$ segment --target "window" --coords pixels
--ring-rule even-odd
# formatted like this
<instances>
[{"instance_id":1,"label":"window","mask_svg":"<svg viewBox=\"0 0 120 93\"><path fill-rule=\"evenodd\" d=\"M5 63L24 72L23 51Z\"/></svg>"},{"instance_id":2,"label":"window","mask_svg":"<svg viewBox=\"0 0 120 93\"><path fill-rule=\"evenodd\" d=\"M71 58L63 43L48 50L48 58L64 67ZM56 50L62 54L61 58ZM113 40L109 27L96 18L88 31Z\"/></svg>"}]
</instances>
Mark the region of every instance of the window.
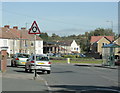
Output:
<instances>
[{"instance_id":1,"label":"window","mask_svg":"<svg viewBox=\"0 0 120 93\"><path fill-rule=\"evenodd\" d=\"M49 61L49 58L44 56L36 56L36 61ZM34 61L34 57L33 55L33 59Z\"/></svg>"},{"instance_id":2,"label":"window","mask_svg":"<svg viewBox=\"0 0 120 93\"><path fill-rule=\"evenodd\" d=\"M3 45L6 46L7 46L7 40L3 40Z\"/></svg>"},{"instance_id":3,"label":"window","mask_svg":"<svg viewBox=\"0 0 120 93\"><path fill-rule=\"evenodd\" d=\"M23 58L29 58L30 55L24 54L18 54L18 57Z\"/></svg>"},{"instance_id":4,"label":"window","mask_svg":"<svg viewBox=\"0 0 120 93\"><path fill-rule=\"evenodd\" d=\"M76 50L76 48L73 49Z\"/></svg>"},{"instance_id":5,"label":"window","mask_svg":"<svg viewBox=\"0 0 120 93\"><path fill-rule=\"evenodd\" d=\"M102 43L103 46L108 44L106 43Z\"/></svg>"},{"instance_id":6,"label":"window","mask_svg":"<svg viewBox=\"0 0 120 93\"><path fill-rule=\"evenodd\" d=\"M34 46L34 41L32 41L31 44L31 46Z\"/></svg>"},{"instance_id":7,"label":"window","mask_svg":"<svg viewBox=\"0 0 120 93\"><path fill-rule=\"evenodd\" d=\"M41 42L39 40L38 45L40 48L41 46Z\"/></svg>"},{"instance_id":8,"label":"window","mask_svg":"<svg viewBox=\"0 0 120 93\"><path fill-rule=\"evenodd\" d=\"M78 51L78 48L77 49Z\"/></svg>"}]
</instances>

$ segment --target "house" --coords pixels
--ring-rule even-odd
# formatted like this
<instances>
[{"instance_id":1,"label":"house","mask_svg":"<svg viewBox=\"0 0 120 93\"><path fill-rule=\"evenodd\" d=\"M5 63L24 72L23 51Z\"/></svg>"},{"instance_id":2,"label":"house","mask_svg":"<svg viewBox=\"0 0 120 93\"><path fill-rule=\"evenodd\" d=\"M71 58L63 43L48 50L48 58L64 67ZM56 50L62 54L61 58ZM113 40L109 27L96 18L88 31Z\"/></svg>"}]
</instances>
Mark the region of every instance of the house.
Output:
<instances>
[{"instance_id":1,"label":"house","mask_svg":"<svg viewBox=\"0 0 120 93\"><path fill-rule=\"evenodd\" d=\"M59 53L59 43L57 42L48 42L44 41L43 44L43 53Z\"/></svg>"},{"instance_id":2,"label":"house","mask_svg":"<svg viewBox=\"0 0 120 93\"><path fill-rule=\"evenodd\" d=\"M91 43L90 49L92 53L97 53L101 54L102 52L102 46L105 45L109 44L110 43L114 40L114 36L91 36L90 44Z\"/></svg>"},{"instance_id":3,"label":"house","mask_svg":"<svg viewBox=\"0 0 120 93\"><path fill-rule=\"evenodd\" d=\"M71 52L74 53L80 53L80 45L77 44L75 40L73 40L70 47L71 48Z\"/></svg>"},{"instance_id":4,"label":"house","mask_svg":"<svg viewBox=\"0 0 120 93\"><path fill-rule=\"evenodd\" d=\"M77 44L75 40L71 40L73 41L69 40L67 41L60 41L61 45L60 43L60 49L61 47L60 52L63 53L80 53L80 45Z\"/></svg>"},{"instance_id":5,"label":"house","mask_svg":"<svg viewBox=\"0 0 120 93\"><path fill-rule=\"evenodd\" d=\"M120 48L115 48L115 56L118 57L120 56ZM117 38L117 39L112 42L119 45L120 45L120 37Z\"/></svg>"},{"instance_id":6,"label":"house","mask_svg":"<svg viewBox=\"0 0 120 93\"><path fill-rule=\"evenodd\" d=\"M0 47L7 46L8 48L7 52L9 53L7 54L14 54L19 52L24 53L30 53L28 54L34 53L34 35L28 34L28 29L27 31L25 27L24 29L24 27L19 30L17 26L15 26L12 28L11 29L9 25L5 25L5 26L0 28L0 34L1 32L0 39ZM43 41L40 37L36 36L37 37L35 43L36 41L36 53L41 54L43 54Z\"/></svg>"},{"instance_id":7,"label":"house","mask_svg":"<svg viewBox=\"0 0 120 93\"><path fill-rule=\"evenodd\" d=\"M80 53L80 47L76 42L75 40L71 41L72 40L66 40L68 41L64 41L50 42L44 42L44 48L43 46L44 50L43 48L44 52L45 53Z\"/></svg>"}]
</instances>

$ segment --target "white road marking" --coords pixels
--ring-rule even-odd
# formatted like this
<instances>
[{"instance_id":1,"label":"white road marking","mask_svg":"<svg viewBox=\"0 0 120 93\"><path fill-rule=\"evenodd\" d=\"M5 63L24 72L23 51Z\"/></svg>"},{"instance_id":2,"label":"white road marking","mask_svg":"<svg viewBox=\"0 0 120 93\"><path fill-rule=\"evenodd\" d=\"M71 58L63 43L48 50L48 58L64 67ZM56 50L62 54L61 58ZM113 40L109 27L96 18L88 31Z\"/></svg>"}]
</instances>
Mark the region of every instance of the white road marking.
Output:
<instances>
[{"instance_id":1,"label":"white road marking","mask_svg":"<svg viewBox=\"0 0 120 93\"><path fill-rule=\"evenodd\" d=\"M43 80L48 89L49 93L52 93L52 90L49 85L47 81L39 75L37 73L37 75L41 78L42 82Z\"/></svg>"}]
</instances>

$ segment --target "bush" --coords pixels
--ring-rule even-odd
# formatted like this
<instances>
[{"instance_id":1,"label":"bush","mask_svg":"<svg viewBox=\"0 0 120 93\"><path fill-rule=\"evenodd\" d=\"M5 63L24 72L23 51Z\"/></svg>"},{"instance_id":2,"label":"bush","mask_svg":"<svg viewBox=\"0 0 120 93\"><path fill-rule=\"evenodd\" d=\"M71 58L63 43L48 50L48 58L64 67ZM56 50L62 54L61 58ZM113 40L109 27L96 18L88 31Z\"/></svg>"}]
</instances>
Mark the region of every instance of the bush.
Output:
<instances>
[{"instance_id":1,"label":"bush","mask_svg":"<svg viewBox=\"0 0 120 93\"><path fill-rule=\"evenodd\" d=\"M65 55L62 57L67 58L76 58L78 56L74 55Z\"/></svg>"}]
</instances>

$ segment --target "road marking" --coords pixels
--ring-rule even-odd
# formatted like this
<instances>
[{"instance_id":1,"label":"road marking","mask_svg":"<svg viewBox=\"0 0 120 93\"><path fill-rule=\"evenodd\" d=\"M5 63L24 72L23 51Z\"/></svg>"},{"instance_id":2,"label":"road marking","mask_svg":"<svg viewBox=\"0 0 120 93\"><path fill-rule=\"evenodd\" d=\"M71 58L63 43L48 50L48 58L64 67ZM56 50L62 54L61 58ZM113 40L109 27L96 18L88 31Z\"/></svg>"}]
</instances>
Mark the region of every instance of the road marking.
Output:
<instances>
[{"instance_id":1,"label":"road marking","mask_svg":"<svg viewBox=\"0 0 120 93\"><path fill-rule=\"evenodd\" d=\"M42 82L43 80L48 89L49 93L52 93L52 90L49 85L47 81L39 75L37 73L37 75L41 78Z\"/></svg>"}]
</instances>

